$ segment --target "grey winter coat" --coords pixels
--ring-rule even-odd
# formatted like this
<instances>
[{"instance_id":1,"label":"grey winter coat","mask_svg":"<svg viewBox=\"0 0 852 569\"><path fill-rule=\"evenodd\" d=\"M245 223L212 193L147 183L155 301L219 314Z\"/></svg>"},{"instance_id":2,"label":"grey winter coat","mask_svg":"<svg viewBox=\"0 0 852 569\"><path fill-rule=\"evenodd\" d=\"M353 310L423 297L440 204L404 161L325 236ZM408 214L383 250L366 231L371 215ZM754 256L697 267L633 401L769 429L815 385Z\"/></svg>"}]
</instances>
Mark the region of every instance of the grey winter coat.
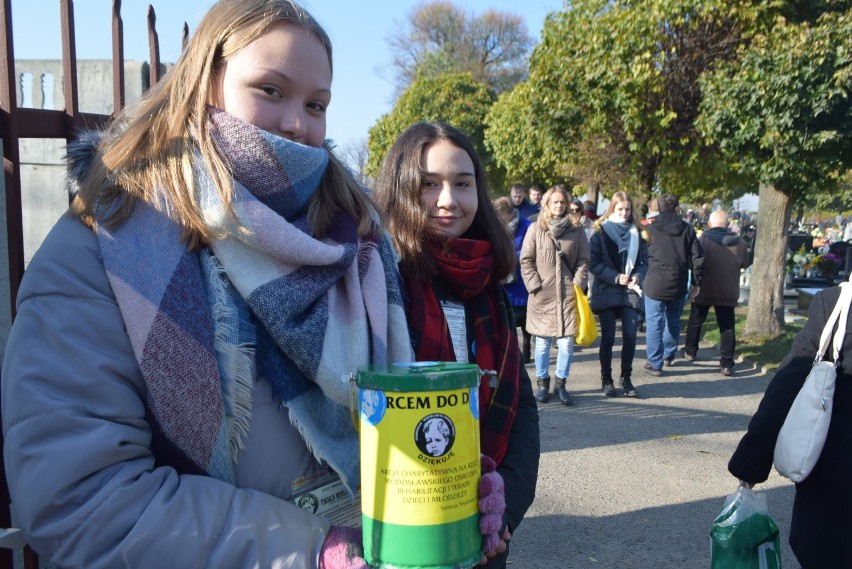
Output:
<instances>
[{"instance_id":1,"label":"grey winter coat","mask_svg":"<svg viewBox=\"0 0 852 569\"><path fill-rule=\"evenodd\" d=\"M526 328L532 335L544 337L562 337L576 335L578 321L573 284L586 290L590 257L588 241L583 227L579 225L566 229L557 240L537 220L529 229L523 243L520 259L522 277L529 293Z\"/></svg>"},{"instance_id":2,"label":"grey winter coat","mask_svg":"<svg viewBox=\"0 0 852 569\"><path fill-rule=\"evenodd\" d=\"M53 228L27 269L17 299L18 314L8 340L2 372L2 410L5 466L17 524L42 559L63 567L157 569L167 567L248 568L315 568L329 523L287 501L291 481L310 472L313 464L303 441L290 424L286 411L273 403L267 381L256 381L250 432L235 468L235 485L200 475L187 475L159 463L151 445L144 382L103 264L97 238L85 225L65 217Z\"/></svg>"}]
</instances>

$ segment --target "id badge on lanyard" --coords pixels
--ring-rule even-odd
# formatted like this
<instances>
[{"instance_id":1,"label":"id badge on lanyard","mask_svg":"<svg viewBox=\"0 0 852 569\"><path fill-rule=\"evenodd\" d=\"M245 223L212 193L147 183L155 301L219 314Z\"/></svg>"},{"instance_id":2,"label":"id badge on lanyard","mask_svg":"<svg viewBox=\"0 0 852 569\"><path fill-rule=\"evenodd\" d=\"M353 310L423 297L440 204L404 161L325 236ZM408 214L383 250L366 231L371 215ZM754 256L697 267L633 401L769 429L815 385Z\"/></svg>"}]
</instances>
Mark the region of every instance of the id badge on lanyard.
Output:
<instances>
[{"instance_id":1,"label":"id badge on lanyard","mask_svg":"<svg viewBox=\"0 0 852 569\"><path fill-rule=\"evenodd\" d=\"M467 363L469 359L467 340L466 323L464 306L460 303L452 301L441 301L441 305L448 324L449 331L457 361Z\"/></svg>"}]
</instances>

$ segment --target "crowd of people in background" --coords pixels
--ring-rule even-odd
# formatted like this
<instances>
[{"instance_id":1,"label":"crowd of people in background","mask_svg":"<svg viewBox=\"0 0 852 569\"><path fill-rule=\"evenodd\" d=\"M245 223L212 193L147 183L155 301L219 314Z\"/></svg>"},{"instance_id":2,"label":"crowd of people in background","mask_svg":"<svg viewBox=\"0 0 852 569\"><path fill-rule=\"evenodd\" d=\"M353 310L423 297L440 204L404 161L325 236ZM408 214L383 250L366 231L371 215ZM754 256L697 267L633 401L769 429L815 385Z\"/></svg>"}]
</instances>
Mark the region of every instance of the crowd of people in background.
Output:
<instances>
[{"instance_id":1,"label":"crowd of people in background","mask_svg":"<svg viewBox=\"0 0 852 569\"><path fill-rule=\"evenodd\" d=\"M530 363L527 345L534 346L536 399L540 404L550 400L551 386L561 404L573 404L567 385L575 347L576 318L574 284L586 294L601 329L599 352L602 394L612 397L618 394L612 368L612 353L620 323L621 359L617 382L624 396L638 396L632 373L638 331L646 331L646 360L639 368L657 378L680 357L693 362L698 356L698 343L709 311L712 307L722 336L718 371L728 377L734 372L736 343L734 309L738 303L741 271L750 265L750 250L753 243L754 219L745 212L728 213L704 203L699 208L683 207L673 194L654 196L646 204L644 217L634 206L634 198L625 192L616 192L604 213L598 216L596 203L575 198L566 185L555 185L545 192L538 185L530 186L529 199L522 183L511 186L509 198L498 198L494 203L507 230L515 241L519 267L517 273L505 282L524 338L523 361ZM690 312L685 341L681 350L681 318L688 302ZM550 373L550 351L554 343L557 351L554 377Z\"/></svg>"}]
</instances>

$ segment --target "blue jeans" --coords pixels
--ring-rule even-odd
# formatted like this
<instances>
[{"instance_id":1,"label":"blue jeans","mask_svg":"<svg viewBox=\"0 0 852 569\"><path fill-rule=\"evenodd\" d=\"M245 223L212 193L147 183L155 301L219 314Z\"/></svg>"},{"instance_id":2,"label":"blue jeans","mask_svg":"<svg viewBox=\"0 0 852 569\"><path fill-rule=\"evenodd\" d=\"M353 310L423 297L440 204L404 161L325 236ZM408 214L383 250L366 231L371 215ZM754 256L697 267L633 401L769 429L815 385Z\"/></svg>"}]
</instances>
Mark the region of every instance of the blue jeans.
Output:
<instances>
[{"instance_id":1,"label":"blue jeans","mask_svg":"<svg viewBox=\"0 0 852 569\"><path fill-rule=\"evenodd\" d=\"M677 350L680 331L680 319L685 301L685 297L680 297L673 300L656 300L645 296L646 346L647 358L652 367L658 370L662 368L664 359L670 359L675 357Z\"/></svg>"},{"instance_id":2,"label":"blue jeans","mask_svg":"<svg viewBox=\"0 0 852 569\"><path fill-rule=\"evenodd\" d=\"M574 335L559 338L549 337L542 337L536 336L535 345L535 358L536 378L543 378L549 377L549 369L550 351L555 339L558 351L556 363L556 377L564 379L568 377L573 356L574 346Z\"/></svg>"}]
</instances>

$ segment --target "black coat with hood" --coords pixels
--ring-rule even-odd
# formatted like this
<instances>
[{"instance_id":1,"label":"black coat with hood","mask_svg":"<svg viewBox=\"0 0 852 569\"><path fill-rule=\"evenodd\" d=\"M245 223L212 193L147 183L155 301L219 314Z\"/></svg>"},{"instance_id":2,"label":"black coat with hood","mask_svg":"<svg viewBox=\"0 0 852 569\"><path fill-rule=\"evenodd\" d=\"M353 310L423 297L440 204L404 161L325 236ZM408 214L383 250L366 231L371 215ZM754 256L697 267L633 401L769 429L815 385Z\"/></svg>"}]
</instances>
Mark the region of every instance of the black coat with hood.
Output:
<instances>
[{"instance_id":1,"label":"black coat with hood","mask_svg":"<svg viewBox=\"0 0 852 569\"><path fill-rule=\"evenodd\" d=\"M810 475L796 486L789 540L791 546L801 566L808 569L852 567L852 549L847 544L852 528L852 486L849 481L852 470L852 346L852 317L847 322L838 366L830 425L822 452ZM736 477L754 485L766 481L772 467L777 436L793 402L811 370L823 328L840 296L841 287L831 287L817 293L812 300L805 325L795 338L790 351L777 370L728 465L728 469ZM831 362L833 354L830 347L826 359Z\"/></svg>"},{"instance_id":2,"label":"black coat with hood","mask_svg":"<svg viewBox=\"0 0 852 569\"><path fill-rule=\"evenodd\" d=\"M681 219L674 211L661 212L646 228L652 237L648 249L648 268L643 287L644 292L650 299L668 301L686 296L689 271L692 271L692 284L700 287L702 279L703 250L693 227Z\"/></svg>"},{"instance_id":3,"label":"black coat with hood","mask_svg":"<svg viewBox=\"0 0 852 569\"><path fill-rule=\"evenodd\" d=\"M595 277L592 286L592 294L590 300L590 305L593 312L597 314L603 311L627 306L640 311L644 310L641 297L633 290L618 284L617 280L620 275L625 273L626 253L619 253L619 246L601 229L592 234L590 242L590 269ZM644 238L640 236L638 250L634 268L628 276L636 276L641 287L645 280L648 267L648 251L647 244Z\"/></svg>"},{"instance_id":4,"label":"black coat with hood","mask_svg":"<svg viewBox=\"0 0 852 569\"><path fill-rule=\"evenodd\" d=\"M703 275L701 290L693 300L694 303L705 305L733 307L737 306L740 290L740 270L748 266L748 256L746 244L739 237L722 227L716 227L705 230L700 237L699 241L704 251L704 258L702 266Z\"/></svg>"}]
</instances>

